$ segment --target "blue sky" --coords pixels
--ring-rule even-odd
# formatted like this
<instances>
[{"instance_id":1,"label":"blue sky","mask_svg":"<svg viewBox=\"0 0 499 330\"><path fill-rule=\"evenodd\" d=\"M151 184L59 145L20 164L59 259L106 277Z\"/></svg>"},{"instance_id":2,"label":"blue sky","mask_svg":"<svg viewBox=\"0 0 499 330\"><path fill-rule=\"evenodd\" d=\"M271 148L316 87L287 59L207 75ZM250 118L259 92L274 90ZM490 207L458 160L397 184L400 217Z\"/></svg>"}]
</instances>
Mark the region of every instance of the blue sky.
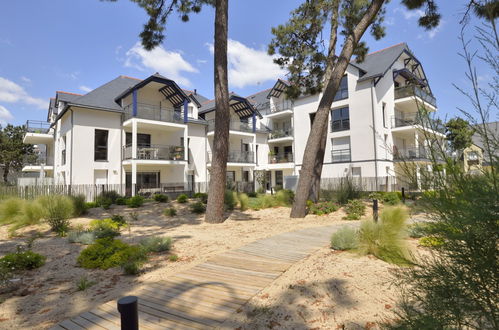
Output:
<instances>
[{"instance_id":1,"label":"blue sky","mask_svg":"<svg viewBox=\"0 0 499 330\"><path fill-rule=\"evenodd\" d=\"M213 94L213 74L211 45L213 41L213 9L205 7L201 14L193 15L188 23L183 23L177 16L172 16L167 27L167 35L163 46L152 53L145 52L138 43L138 36L147 18L143 10L129 0L123 0L113 3L90 0L18 0L1 2L0 11L0 123L22 124L28 119L45 120L48 101L59 90L77 93L84 93L105 83L120 75L144 78L157 71L175 80L183 87L193 89L210 98ZM455 83L466 86L463 77L464 63L457 53L461 48L458 40L459 22L466 1L439 1L443 18L441 25L431 33L417 27L418 12L410 12L402 8L399 0L392 0L387 7L387 36L378 42L365 35L371 52L405 41L422 63L438 103L440 114L450 116L457 114L456 106L467 107L465 100L451 84ZM266 46L271 39L271 27L286 21L288 14L302 2L297 0L234 0L230 2L229 25L230 90L245 96L272 86L276 78L284 74L266 54ZM479 72L480 78L485 81L491 78L486 72Z\"/></svg>"}]
</instances>

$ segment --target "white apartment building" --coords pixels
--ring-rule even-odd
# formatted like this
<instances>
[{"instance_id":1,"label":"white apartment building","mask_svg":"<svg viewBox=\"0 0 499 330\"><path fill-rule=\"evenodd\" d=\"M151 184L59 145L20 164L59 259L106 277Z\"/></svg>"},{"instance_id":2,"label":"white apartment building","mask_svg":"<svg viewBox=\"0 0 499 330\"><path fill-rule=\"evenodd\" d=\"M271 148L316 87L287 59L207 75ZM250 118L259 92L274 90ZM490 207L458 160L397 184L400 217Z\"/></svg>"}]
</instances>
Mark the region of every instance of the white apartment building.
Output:
<instances>
[{"instance_id":1,"label":"white apartment building","mask_svg":"<svg viewBox=\"0 0 499 330\"><path fill-rule=\"evenodd\" d=\"M37 145L40 151L40 158L27 164L22 171L39 173L61 184L124 184L131 195L142 189L157 189L167 191L209 181L216 109L214 102L194 91L182 89L173 81L156 73L143 80L121 76L84 95L57 92L55 98L50 100L47 123L27 122L28 131L23 142ZM403 179L397 168L400 158L413 160L418 168L427 166L427 146L432 142L417 121L418 106L423 105L431 111L436 111L436 104L422 66L406 44L402 43L368 55L362 63L350 63L331 109L322 178L348 177L381 178L377 189L383 189L384 178ZM230 101L231 115L229 157L227 167L227 177L230 182L254 182L256 171L264 171L267 179L266 189L285 185L286 178L298 176L309 132L321 95L306 95L292 102L286 98L285 89L289 84L279 78L272 88L247 97L231 94ZM431 131L432 138L444 138L442 133Z\"/></svg>"}]
</instances>

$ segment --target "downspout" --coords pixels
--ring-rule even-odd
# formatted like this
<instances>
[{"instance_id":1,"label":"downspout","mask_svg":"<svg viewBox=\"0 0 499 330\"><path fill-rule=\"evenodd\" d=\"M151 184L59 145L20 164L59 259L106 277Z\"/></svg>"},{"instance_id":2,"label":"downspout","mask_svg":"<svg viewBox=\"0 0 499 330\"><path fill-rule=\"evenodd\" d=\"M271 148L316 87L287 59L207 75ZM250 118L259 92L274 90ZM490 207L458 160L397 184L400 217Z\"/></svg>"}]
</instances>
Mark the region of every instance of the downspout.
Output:
<instances>
[{"instance_id":1,"label":"downspout","mask_svg":"<svg viewBox=\"0 0 499 330\"><path fill-rule=\"evenodd\" d=\"M73 111L71 108L69 109L71 112L71 144L70 142L71 148L70 167L70 188L72 185L72 178L73 170L72 172L73 164L73 150L74 152L73 146L74 124L73 115ZM71 188L70 189L71 191Z\"/></svg>"},{"instance_id":2,"label":"downspout","mask_svg":"<svg viewBox=\"0 0 499 330\"><path fill-rule=\"evenodd\" d=\"M126 191L126 185L124 190L123 188L123 163L122 165L123 159L123 135L124 127L123 129L124 116L126 115L122 114L121 115L121 121L120 140L120 194L125 195L122 191Z\"/></svg>"},{"instance_id":3,"label":"downspout","mask_svg":"<svg viewBox=\"0 0 499 330\"><path fill-rule=\"evenodd\" d=\"M371 95L372 115L373 139L374 155L375 175L375 185L377 190L378 188L378 176L377 161L377 157L376 136L376 130L375 117L374 96L374 90L373 92L374 86L374 80L375 79L371 80Z\"/></svg>"}]
</instances>

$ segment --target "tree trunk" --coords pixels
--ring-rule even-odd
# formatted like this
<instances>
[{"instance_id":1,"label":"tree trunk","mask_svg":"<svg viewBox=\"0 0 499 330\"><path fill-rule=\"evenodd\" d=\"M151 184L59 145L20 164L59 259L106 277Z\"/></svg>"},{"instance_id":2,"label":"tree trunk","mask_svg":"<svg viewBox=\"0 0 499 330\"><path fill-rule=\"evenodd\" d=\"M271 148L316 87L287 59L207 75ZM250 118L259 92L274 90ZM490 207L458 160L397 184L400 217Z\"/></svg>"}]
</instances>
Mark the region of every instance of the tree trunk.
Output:
<instances>
[{"instance_id":1,"label":"tree trunk","mask_svg":"<svg viewBox=\"0 0 499 330\"><path fill-rule=\"evenodd\" d=\"M314 169L321 144L321 139L325 130L327 131L329 111L339 86L342 77L349 63L354 50L363 34L373 21L381 8L385 0L374 0L366 12L352 32L347 36L342 50L330 78L327 82L317 110L313 124L306 145L295 198L290 216L293 218L303 218L306 214L306 201L310 193L313 182L314 174Z\"/></svg>"},{"instance_id":2,"label":"tree trunk","mask_svg":"<svg viewBox=\"0 0 499 330\"><path fill-rule=\"evenodd\" d=\"M8 176L10 169L10 165L7 161L4 165L3 179L4 183L8 183Z\"/></svg>"},{"instance_id":3,"label":"tree trunk","mask_svg":"<svg viewBox=\"0 0 499 330\"><path fill-rule=\"evenodd\" d=\"M211 223L220 223L224 221L224 198L226 182L226 175L228 151L230 115L228 86L227 63L228 23L228 0L216 0L215 16L214 69L215 104L216 104L215 117L215 126L213 142L213 157L211 161L211 166L209 190L208 201L205 220Z\"/></svg>"}]
</instances>

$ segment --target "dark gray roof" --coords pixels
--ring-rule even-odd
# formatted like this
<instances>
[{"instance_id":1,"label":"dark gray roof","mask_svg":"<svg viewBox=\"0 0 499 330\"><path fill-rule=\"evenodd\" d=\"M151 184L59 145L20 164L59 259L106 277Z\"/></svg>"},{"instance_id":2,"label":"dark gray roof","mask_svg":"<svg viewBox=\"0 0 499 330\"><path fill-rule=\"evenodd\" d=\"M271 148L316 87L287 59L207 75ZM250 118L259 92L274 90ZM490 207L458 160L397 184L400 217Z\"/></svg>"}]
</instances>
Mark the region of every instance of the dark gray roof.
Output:
<instances>
[{"instance_id":1,"label":"dark gray roof","mask_svg":"<svg viewBox=\"0 0 499 330\"><path fill-rule=\"evenodd\" d=\"M353 65L359 67L366 72L358 81L362 81L377 77L383 76L390 68L393 64L404 51L411 53L406 43L402 43L368 54L363 62L353 61Z\"/></svg>"},{"instance_id":2,"label":"dark gray roof","mask_svg":"<svg viewBox=\"0 0 499 330\"><path fill-rule=\"evenodd\" d=\"M267 97L269 93L269 91L273 88L269 88L269 89L264 90L252 95L248 96L247 98L253 105L256 109L260 111L264 109L269 107L269 100Z\"/></svg>"},{"instance_id":3,"label":"dark gray roof","mask_svg":"<svg viewBox=\"0 0 499 330\"><path fill-rule=\"evenodd\" d=\"M490 141L492 152L497 155L499 155L499 121L494 122L485 123L485 129L487 136L491 137ZM482 138L482 135L477 132L472 136L472 143L481 148L482 150L487 151L487 149ZM480 129L481 133L484 133L481 126Z\"/></svg>"},{"instance_id":4,"label":"dark gray roof","mask_svg":"<svg viewBox=\"0 0 499 330\"><path fill-rule=\"evenodd\" d=\"M60 102L58 101L66 102L70 102L82 96L81 94L72 93L61 91L57 91L56 93L56 97L54 102Z\"/></svg>"}]
</instances>

